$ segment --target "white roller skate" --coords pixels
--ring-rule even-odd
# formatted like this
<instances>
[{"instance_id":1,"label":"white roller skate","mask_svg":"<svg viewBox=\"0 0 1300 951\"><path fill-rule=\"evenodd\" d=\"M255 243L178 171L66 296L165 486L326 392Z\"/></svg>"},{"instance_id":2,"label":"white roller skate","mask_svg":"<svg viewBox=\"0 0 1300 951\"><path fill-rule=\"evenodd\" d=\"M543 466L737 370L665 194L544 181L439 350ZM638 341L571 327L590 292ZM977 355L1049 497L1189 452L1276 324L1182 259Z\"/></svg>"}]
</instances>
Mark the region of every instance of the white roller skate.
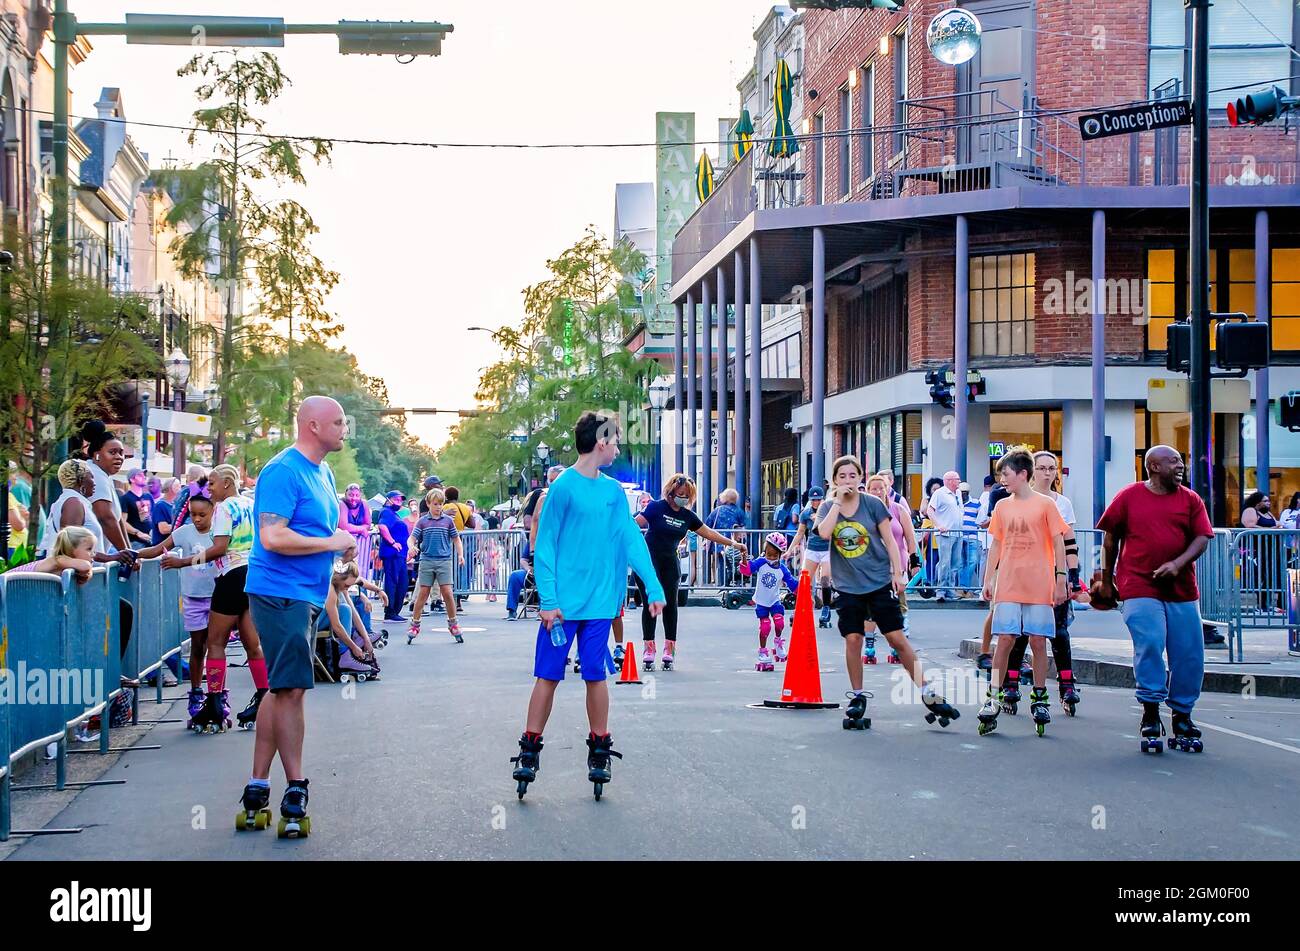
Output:
<instances>
[{"instance_id":1,"label":"white roller skate","mask_svg":"<svg viewBox=\"0 0 1300 951\"><path fill-rule=\"evenodd\" d=\"M784 638L779 634L774 637L773 646L773 654L776 662L786 662L788 656Z\"/></svg>"},{"instance_id":2,"label":"white roller skate","mask_svg":"<svg viewBox=\"0 0 1300 951\"><path fill-rule=\"evenodd\" d=\"M758 652L757 659L755 665L755 670L761 672L771 672L775 670L775 666L772 657L767 648L760 648Z\"/></svg>"}]
</instances>

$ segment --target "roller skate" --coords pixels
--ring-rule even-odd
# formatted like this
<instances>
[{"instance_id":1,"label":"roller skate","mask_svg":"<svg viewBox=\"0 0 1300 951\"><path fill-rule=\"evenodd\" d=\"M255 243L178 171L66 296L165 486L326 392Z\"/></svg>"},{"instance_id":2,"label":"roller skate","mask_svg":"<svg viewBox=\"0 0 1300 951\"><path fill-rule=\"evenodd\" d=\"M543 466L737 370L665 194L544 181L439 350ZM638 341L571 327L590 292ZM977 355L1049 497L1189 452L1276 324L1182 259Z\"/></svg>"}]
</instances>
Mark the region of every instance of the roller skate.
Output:
<instances>
[{"instance_id":1,"label":"roller skate","mask_svg":"<svg viewBox=\"0 0 1300 951\"><path fill-rule=\"evenodd\" d=\"M1003 708L998 697L995 697L991 689L987 695L987 700L977 715L979 720L978 735L984 736L996 731L999 714Z\"/></svg>"},{"instance_id":2,"label":"roller skate","mask_svg":"<svg viewBox=\"0 0 1300 951\"><path fill-rule=\"evenodd\" d=\"M613 652L613 660L615 665L621 669L625 655L625 649L624 644L620 643L615 645Z\"/></svg>"},{"instance_id":3,"label":"roller skate","mask_svg":"<svg viewBox=\"0 0 1300 951\"><path fill-rule=\"evenodd\" d=\"M1032 666L1027 663L1022 663L1019 676L1020 682L1026 684L1032 684L1034 681L1034 676Z\"/></svg>"},{"instance_id":4,"label":"roller skate","mask_svg":"<svg viewBox=\"0 0 1300 951\"><path fill-rule=\"evenodd\" d=\"M774 637L772 653L775 662L784 663L787 659L787 652L785 640L779 633Z\"/></svg>"},{"instance_id":5,"label":"roller skate","mask_svg":"<svg viewBox=\"0 0 1300 951\"><path fill-rule=\"evenodd\" d=\"M381 630L381 633L372 642L376 650L381 650L387 648L389 637L386 630Z\"/></svg>"},{"instance_id":6,"label":"roller skate","mask_svg":"<svg viewBox=\"0 0 1300 951\"><path fill-rule=\"evenodd\" d=\"M224 732L231 727L229 702L226 690L207 694L202 710L193 721L196 731L207 734L214 734Z\"/></svg>"},{"instance_id":7,"label":"roller skate","mask_svg":"<svg viewBox=\"0 0 1300 951\"><path fill-rule=\"evenodd\" d=\"M932 724L937 720L940 726L944 728L948 727L950 722L960 717L960 711L947 702L945 698L933 693L927 694L923 691L922 700L928 711L925 717L927 723Z\"/></svg>"},{"instance_id":8,"label":"roller skate","mask_svg":"<svg viewBox=\"0 0 1300 951\"><path fill-rule=\"evenodd\" d=\"M413 620L409 626L407 635L408 639L408 647L421 634L421 626L419 621Z\"/></svg>"},{"instance_id":9,"label":"roller skate","mask_svg":"<svg viewBox=\"0 0 1300 951\"><path fill-rule=\"evenodd\" d=\"M1007 680L1002 686L999 697L1002 711L1010 715L1018 715L1018 705L1021 700L1021 696L1018 680Z\"/></svg>"},{"instance_id":10,"label":"roller skate","mask_svg":"<svg viewBox=\"0 0 1300 951\"><path fill-rule=\"evenodd\" d=\"M991 681L992 659L992 655L988 653L980 653L977 660L977 670L983 671L986 677L986 681Z\"/></svg>"},{"instance_id":11,"label":"roller skate","mask_svg":"<svg viewBox=\"0 0 1300 951\"><path fill-rule=\"evenodd\" d=\"M1195 753L1203 753L1202 731L1193 724L1189 713L1182 713L1175 711L1172 718L1172 728L1173 736L1168 743L1170 747L1184 752Z\"/></svg>"},{"instance_id":12,"label":"roller skate","mask_svg":"<svg viewBox=\"0 0 1300 951\"><path fill-rule=\"evenodd\" d=\"M772 672L776 669L770 653L766 648L760 648L755 665L755 670L761 672Z\"/></svg>"},{"instance_id":13,"label":"roller skate","mask_svg":"<svg viewBox=\"0 0 1300 951\"><path fill-rule=\"evenodd\" d=\"M823 629L830 628L831 624L831 609L829 604L824 604L819 615L819 628Z\"/></svg>"},{"instance_id":14,"label":"roller skate","mask_svg":"<svg viewBox=\"0 0 1300 951\"><path fill-rule=\"evenodd\" d=\"M661 662L662 670L667 671L673 670L675 661L675 650L670 650L667 641L663 654Z\"/></svg>"},{"instance_id":15,"label":"roller skate","mask_svg":"<svg viewBox=\"0 0 1300 951\"><path fill-rule=\"evenodd\" d=\"M890 664L901 664L901 660L895 649L891 647L890 652L887 658L887 662Z\"/></svg>"},{"instance_id":16,"label":"roller skate","mask_svg":"<svg viewBox=\"0 0 1300 951\"><path fill-rule=\"evenodd\" d=\"M459 624L457 620L453 619L448 621L448 630L458 644L464 644L464 639L461 633Z\"/></svg>"},{"instance_id":17,"label":"roller skate","mask_svg":"<svg viewBox=\"0 0 1300 951\"><path fill-rule=\"evenodd\" d=\"M1049 707L1049 697L1045 687L1034 687L1030 693L1031 712L1037 736L1042 737L1045 733L1046 725L1051 722Z\"/></svg>"},{"instance_id":18,"label":"roller skate","mask_svg":"<svg viewBox=\"0 0 1300 951\"><path fill-rule=\"evenodd\" d=\"M242 711L236 717L240 729L253 729L256 721L260 704L266 692L266 688L259 688Z\"/></svg>"},{"instance_id":19,"label":"roller skate","mask_svg":"<svg viewBox=\"0 0 1300 951\"><path fill-rule=\"evenodd\" d=\"M202 729L202 725L199 721L199 717L204 708L206 701L206 693L201 689L190 689L188 696L188 703L186 728L199 733Z\"/></svg>"},{"instance_id":20,"label":"roller skate","mask_svg":"<svg viewBox=\"0 0 1300 951\"><path fill-rule=\"evenodd\" d=\"M581 674L581 668L580 657L575 655L572 662L573 670L573 674Z\"/></svg>"},{"instance_id":21,"label":"roller skate","mask_svg":"<svg viewBox=\"0 0 1300 951\"><path fill-rule=\"evenodd\" d=\"M864 639L864 644L863 665L877 665L878 661L876 655L875 640L874 636Z\"/></svg>"},{"instance_id":22,"label":"roller skate","mask_svg":"<svg viewBox=\"0 0 1300 951\"><path fill-rule=\"evenodd\" d=\"M280 806L281 816L277 829L277 838L305 838L310 835L311 821L307 814L308 796L308 779L290 780Z\"/></svg>"},{"instance_id":23,"label":"roller skate","mask_svg":"<svg viewBox=\"0 0 1300 951\"><path fill-rule=\"evenodd\" d=\"M594 785L594 797L598 802L601 798L604 785L612 780L611 757L622 758L622 755L612 748L612 739L609 733L597 738L594 733L589 735L587 742L589 753L588 757L589 779Z\"/></svg>"},{"instance_id":24,"label":"roller skate","mask_svg":"<svg viewBox=\"0 0 1300 951\"><path fill-rule=\"evenodd\" d=\"M544 747L541 734L531 735L526 732L520 737L519 744L520 752L518 756L512 757L510 761L517 764L512 777L518 783L517 790L518 796L521 801L528 789L529 784L536 779L536 775L540 768L540 753Z\"/></svg>"},{"instance_id":25,"label":"roller skate","mask_svg":"<svg viewBox=\"0 0 1300 951\"><path fill-rule=\"evenodd\" d=\"M1068 717L1076 716L1076 709L1081 699L1081 693L1072 675L1067 674L1058 677L1060 701Z\"/></svg>"},{"instance_id":26,"label":"roller skate","mask_svg":"<svg viewBox=\"0 0 1300 951\"><path fill-rule=\"evenodd\" d=\"M866 714L867 701L872 695L867 691L847 691L846 695L849 699L842 725L844 730L865 730L870 728L871 720Z\"/></svg>"},{"instance_id":27,"label":"roller skate","mask_svg":"<svg viewBox=\"0 0 1300 951\"><path fill-rule=\"evenodd\" d=\"M235 828L240 831L261 831L268 828L272 817L269 808L270 786L256 786L251 784L246 786L241 799L242 808L235 817Z\"/></svg>"},{"instance_id":28,"label":"roller skate","mask_svg":"<svg viewBox=\"0 0 1300 951\"><path fill-rule=\"evenodd\" d=\"M643 652L642 665L643 670L648 672L655 670L655 664L656 650L654 641L646 641Z\"/></svg>"},{"instance_id":29,"label":"roller skate","mask_svg":"<svg viewBox=\"0 0 1300 951\"><path fill-rule=\"evenodd\" d=\"M1160 717L1159 704L1152 702L1143 702L1143 715L1140 727L1141 742L1140 746L1141 752L1159 754L1163 752L1165 730Z\"/></svg>"}]
</instances>

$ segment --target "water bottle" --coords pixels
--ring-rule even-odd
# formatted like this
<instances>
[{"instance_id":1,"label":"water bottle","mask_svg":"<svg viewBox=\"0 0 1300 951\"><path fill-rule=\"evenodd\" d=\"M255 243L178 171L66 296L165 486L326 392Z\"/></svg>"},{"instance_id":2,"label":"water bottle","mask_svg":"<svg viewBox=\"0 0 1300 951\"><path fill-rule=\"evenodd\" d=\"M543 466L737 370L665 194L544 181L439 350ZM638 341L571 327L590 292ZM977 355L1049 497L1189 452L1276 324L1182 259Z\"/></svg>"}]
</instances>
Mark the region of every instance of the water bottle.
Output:
<instances>
[{"instance_id":1,"label":"water bottle","mask_svg":"<svg viewBox=\"0 0 1300 951\"><path fill-rule=\"evenodd\" d=\"M565 646L567 642L567 636L564 627L563 622L558 619L552 623L550 634L553 645L557 647Z\"/></svg>"}]
</instances>

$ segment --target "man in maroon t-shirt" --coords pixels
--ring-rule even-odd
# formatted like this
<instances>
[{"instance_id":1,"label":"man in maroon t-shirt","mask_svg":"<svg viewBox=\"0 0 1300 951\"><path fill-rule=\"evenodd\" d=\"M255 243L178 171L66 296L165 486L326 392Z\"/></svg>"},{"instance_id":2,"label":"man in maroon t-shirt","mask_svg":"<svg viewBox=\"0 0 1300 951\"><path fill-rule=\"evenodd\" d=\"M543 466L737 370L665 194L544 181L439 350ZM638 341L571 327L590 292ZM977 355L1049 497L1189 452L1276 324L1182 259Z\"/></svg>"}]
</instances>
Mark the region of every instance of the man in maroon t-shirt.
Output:
<instances>
[{"instance_id":1,"label":"man in maroon t-shirt","mask_svg":"<svg viewBox=\"0 0 1300 951\"><path fill-rule=\"evenodd\" d=\"M1136 695L1143 708L1142 730L1144 751L1163 749L1159 705L1165 701L1173 711L1174 747L1200 752L1200 733L1189 717L1200 693L1204 669L1204 646L1194 565L1214 534L1202 499L1180 483L1185 469L1181 455L1169 446L1152 446L1144 459L1149 478L1119 491L1096 526L1105 532L1102 574L1093 591L1101 601L1114 599L1117 586L1125 622L1133 639Z\"/></svg>"}]
</instances>

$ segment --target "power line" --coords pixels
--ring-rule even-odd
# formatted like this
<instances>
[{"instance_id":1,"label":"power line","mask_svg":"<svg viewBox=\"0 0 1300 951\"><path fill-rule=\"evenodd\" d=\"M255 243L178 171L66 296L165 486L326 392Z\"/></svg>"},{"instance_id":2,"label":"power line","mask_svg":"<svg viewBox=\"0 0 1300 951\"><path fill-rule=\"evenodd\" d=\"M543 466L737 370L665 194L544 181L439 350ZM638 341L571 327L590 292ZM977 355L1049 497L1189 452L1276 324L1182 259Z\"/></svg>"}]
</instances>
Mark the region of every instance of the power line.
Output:
<instances>
[{"instance_id":1,"label":"power line","mask_svg":"<svg viewBox=\"0 0 1300 951\"><path fill-rule=\"evenodd\" d=\"M1300 52L1286 40L1274 33L1254 12L1250 10L1242 0L1236 0L1238 6L1252 18L1262 29L1290 51L1293 55L1300 56Z\"/></svg>"}]
</instances>

